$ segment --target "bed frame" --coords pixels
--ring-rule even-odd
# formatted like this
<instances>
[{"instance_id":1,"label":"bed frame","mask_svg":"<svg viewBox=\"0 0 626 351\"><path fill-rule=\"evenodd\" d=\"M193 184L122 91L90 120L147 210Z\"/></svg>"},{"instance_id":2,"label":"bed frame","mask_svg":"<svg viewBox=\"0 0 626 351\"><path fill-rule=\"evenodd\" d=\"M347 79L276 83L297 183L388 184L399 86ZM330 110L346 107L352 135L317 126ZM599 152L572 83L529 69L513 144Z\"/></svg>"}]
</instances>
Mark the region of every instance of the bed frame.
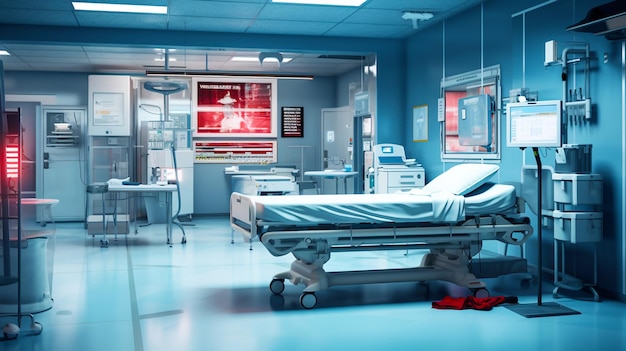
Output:
<instances>
[{"instance_id":1,"label":"bed frame","mask_svg":"<svg viewBox=\"0 0 626 351\"><path fill-rule=\"evenodd\" d=\"M488 293L485 283L477 278L470 270L472 259L481 249L483 240L496 240L506 244L523 245L532 234L533 230L528 218L519 216L519 210L513 215L490 215L471 217L457 223L436 224L428 223L378 223L356 224L323 224L317 225L267 222L257 219L255 197L234 192L231 196L230 207L230 223L233 230L243 235L247 242L258 239L273 256L281 256L291 253L296 258L288 271L274 275L269 289L275 294L281 294L284 289L284 281L289 279L294 285L303 284L305 288L300 298L301 305L306 309L313 308L318 302L314 292L340 285L438 280L447 281L471 289L475 295ZM325 272L323 265L330 260L331 252L394 250L429 249L430 253L424 256L419 267L401 269ZM523 202L518 201L517 208L522 208Z\"/></svg>"}]
</instances>

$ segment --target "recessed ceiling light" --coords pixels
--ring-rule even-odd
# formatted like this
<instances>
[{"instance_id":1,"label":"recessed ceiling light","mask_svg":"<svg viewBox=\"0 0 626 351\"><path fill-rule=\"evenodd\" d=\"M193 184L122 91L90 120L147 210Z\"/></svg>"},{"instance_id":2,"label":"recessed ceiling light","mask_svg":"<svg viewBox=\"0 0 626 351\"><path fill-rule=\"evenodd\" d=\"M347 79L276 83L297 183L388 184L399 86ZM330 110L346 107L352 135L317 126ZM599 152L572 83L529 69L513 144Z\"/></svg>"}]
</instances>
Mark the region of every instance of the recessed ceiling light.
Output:
<instances>
[{"instance_id":1,"label":"recessed ceiling light","mask_svg":"<svg viewBox=\"0 0 626 351\"><path fill-rule=\"evenodd\" d=\"M367 0L272 0L272 2L277 3L290 3L299 4L320 5L344 6L352 6L357 7L363 4Z\"/></svg>"},{"instance_id":2,"label":"recessed ceiling light","mask_svg":"<svg viewBox=\"0 0 626 351\"><path fill-rule=\"evenodd\" d=\"M167 14L167 6L134 5L132 4L117 4L101 3L79 2L71 2L75 10L90 11L113 12L147 13L152 14Z\"/></svg>"},{"instance_id":3,"label":"recessed ceiling light","mask_svg":"<svg viewBox=\"0 0 626 351\"><path fill-rule=\"evenodd\" d=\"M10 54L8 51L4 50L0 50L0 55L5 56L9 56Z\"/></svg>"}]
</instances>

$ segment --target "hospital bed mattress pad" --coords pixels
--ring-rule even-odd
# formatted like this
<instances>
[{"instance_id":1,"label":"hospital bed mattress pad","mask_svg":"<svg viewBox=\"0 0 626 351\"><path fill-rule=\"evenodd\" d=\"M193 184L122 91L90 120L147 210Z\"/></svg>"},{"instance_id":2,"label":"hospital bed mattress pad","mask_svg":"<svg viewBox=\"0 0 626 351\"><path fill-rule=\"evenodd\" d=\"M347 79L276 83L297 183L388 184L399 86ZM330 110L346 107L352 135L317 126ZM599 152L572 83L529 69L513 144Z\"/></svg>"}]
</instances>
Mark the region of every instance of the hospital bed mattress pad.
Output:
<instances>
[{"instance_id":1,"label":"hospital bed mattress pad","mask_svg":"<svg viewBox=\"0 0 626 351\"><path fill-rule=\"evenodd\" d=\"M465 196L454 195L446 192L439 192L431 194L412 194L406 193L380 194L319 195L287 196L249 196L255 207L256 219L266 224L277 223L304 225L302 224L330 224L337 223L346 224L369 223L453 223L464 220L468 216L503 213L516 205L515 187L509 185L499 184L488 184Z\"/></svg>"}]
</instances>

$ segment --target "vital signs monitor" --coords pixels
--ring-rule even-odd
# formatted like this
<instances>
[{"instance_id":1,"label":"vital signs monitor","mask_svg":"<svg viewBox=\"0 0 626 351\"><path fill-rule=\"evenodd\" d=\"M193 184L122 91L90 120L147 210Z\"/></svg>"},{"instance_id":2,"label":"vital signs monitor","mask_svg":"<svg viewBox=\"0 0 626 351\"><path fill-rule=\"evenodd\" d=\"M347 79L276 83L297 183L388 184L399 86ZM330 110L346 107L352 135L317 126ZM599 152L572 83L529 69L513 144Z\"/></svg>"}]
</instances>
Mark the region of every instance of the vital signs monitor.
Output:
<instances>
[{"instance_id":1,"label":"vital signs monitor","mask_svg":"<svg viewBox=\"0 0 626 351\"><path fill-rule=\"evenodd\" d=\"M509 103L506 108L507 132L507 147L560 147L562 144L562 105L560 100L548 100L542 101Z\"/></svg>"}]
</instances>

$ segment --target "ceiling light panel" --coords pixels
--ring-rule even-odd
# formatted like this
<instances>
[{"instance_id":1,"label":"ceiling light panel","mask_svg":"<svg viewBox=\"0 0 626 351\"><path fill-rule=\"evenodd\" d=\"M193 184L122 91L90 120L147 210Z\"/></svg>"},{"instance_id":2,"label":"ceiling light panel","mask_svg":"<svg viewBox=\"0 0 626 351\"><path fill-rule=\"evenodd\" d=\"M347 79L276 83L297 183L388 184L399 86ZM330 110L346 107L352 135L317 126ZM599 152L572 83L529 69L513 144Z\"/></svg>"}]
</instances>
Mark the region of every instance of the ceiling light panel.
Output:
<instances>
[{"instance_id":1,"label":"ceiling light panel","mask_svg":"<svg viewBox=\"0 0 626 351\"><path fill-rule=\"evenodd\" d=\"M272 0L273 3L288 3L297 4L318 5L341 6L348 6L357 7L362 5L366 0Z\"/></svg>"},{"instance_id":2,"label":"ceiling light panel","mask_svg":"<svg viewBox=\"0 0 626 351\"><path fill-rule=\"evenodd\" d=\"M112 12L138 13L157 14L167 14L167 6L136 5L128 4L117 4L101 3L79 2L72 2L74 9L78 11L89 11Z\"/></svg>"}]
</instances>

